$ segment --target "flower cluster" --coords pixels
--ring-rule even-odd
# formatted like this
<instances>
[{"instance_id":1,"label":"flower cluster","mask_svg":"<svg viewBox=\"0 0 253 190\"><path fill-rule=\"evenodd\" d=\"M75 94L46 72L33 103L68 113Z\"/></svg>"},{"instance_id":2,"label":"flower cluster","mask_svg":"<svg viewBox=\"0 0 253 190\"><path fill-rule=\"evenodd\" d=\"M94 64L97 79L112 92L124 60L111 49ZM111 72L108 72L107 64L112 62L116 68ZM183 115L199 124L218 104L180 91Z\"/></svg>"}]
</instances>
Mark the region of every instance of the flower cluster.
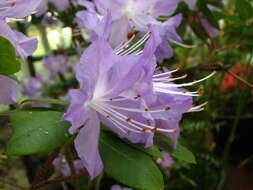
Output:
<instances>
[{"instance_id":1,"label":"flower cluster","mask_svg":"<svg viewBox=\"0 0 253 190\"><path fill-rule=\"evenodd\" d=\"M168 45L168 41L178 44L183 45L181 38L177 35L176 29L179 25L182 19L182 15L178 14L169 18L167 21L163 22L156 20L160 16L171 16L175 11L178 5L178 1L149 0L140 0L138 1L134 0L118 1L110 0L106 1L100 0L96 0L92 3L84 0L80 0L77 2L81 5L86 6L87 10L78 12L76 16L77 16L77 21L80 26L88 29L91 33L91 39L94 39L93 32L97 32L99 20L107 14L107 10L110 10L112 14L112 27L109 41L111 45L115 47L123 41L127 41L130 32L135 32L135 34L140 36L148 32L151 25L156 26L162 41L157 48L155 54L160 62L161 62L166 58L172 57L172 48Z\"/></svg>"},{"instance_id":2,"label":"flower cluster","mask_svg":"<svg viewBox=\"0 0 253 190\"><path fill-rule=\"evenodd\" d=\"M173 54L169 42L186 47L176 30L182 19L182 15L175 13L180 0L173 1L155 0L96 0L92 1L82 0L76 0L76 3L88 9L76 13L76 21L80 28L85 28L88 33L89 46L82 54L79 62L75 68L75 77L80 85L79 89L71 89L68 94L70 100L70 104L62 119L71 122L69 132L76 135L74 145L80 159L76 164L86 168L92 180L103 171L103 165L99 152L100 123L104 124L119 136L133 143L141 143L148 147L153 146L153 138L156 133L160 133L170 137L176 147L179 131L179 123L184 113L202 111L206 103L197 106L193 105L193 97L202 95L202 88L195 91L189 91L183 88L196 84L213 76L215 72L199 80L179 84L174 82L186 78L186 75L173 78L173 74L179 70L157 70L157 62L163 62L165 58L170 58ZM5 0L0 2L0 35L7 37L16 49L17 55L25 59L34 52L37 46L37 40L26 36L19 32L14 32L6 22L6 19L22 19L36 10L38 17L47 11L48 3L52 3L58 10L64 11L71 7L69 0ZM50 55L44 58L44 67L51 72L49 78L53 80L69 71L73 70L69 64L68 55ZM0 104L13 104L16 99L16 82L0 74L0 85L1 89L0 98ZM24 92L26 96L33 98L40 97L44 80L39 75L26 81ZM173 161L168 154L163 153L165 159L159 161L162 167L168 167ZM196 0L184 0L190 9L196 10ZM66 175L70 173L70 169L63 165L63 170ZM167 18L162 22L161 17ZM200 21L208 27L207 23Z\"/></svg>"},{"instance_id":3,"label":"flower cluster","mask_svg":"<svg viewBox=\"0 0 253 190\"><path fill-rule=\"evenodd\" d=\"M192 96L199 96L201 89L194 92L188 91L180 87L193 85L206 79L214 74L214 73L200 80L192 82L179 84L175 84L174 81L187 77L185 75L181 77L173 78L172 73L178 71L156 72L156 65L157 60L155 54L163 39L160 34L160 27L155 25L150 25L146 34L136 42L132 43L134 39L131 39L114 47L110 45L111 33L113 29L114 20L109 11L96 27L96 31L91 45L86 49L82 55L79 63L76 68L76 77L81 87L77 89L70 90L69 94L71 103L63 119L71 122L70 133L77 133L75 141L75 147L79 156L90 175L92 179L99 175L103 168L103 164L100 157L98 148L100 129L100 122L107 126L122 138L126 138L133 143L143 143L146 147L150 147L153 143L153 137L155 133L161 133L170 136L176 144L177 138L179 134L179 129L178 125L184 113L189 112L201 111L204 105L192 106Z\"/></svg>"}]
</instances>

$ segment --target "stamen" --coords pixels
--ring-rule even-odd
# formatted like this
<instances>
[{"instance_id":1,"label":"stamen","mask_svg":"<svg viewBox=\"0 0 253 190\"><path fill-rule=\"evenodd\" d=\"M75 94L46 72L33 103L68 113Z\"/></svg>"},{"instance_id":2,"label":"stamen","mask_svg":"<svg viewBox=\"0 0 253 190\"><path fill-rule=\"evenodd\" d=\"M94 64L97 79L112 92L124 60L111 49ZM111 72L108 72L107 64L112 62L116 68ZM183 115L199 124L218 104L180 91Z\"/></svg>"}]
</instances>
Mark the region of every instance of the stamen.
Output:
<instances>
[{"instance_id":1,"label":"stamen","mask_svg":"<svg viewBox=\"0 0 253 190\"><path fill-rule=\"evenodd\" d=\"M169 76L169 75L178 71L179 69L178 67L177 69L167 72L153 75L153 78L165 76Z\"/></svg>"},{"instance_id":2,"label":"stamen","mask_svg":"<svg viewBox=\"0 0 253 190\"><path fill-rule=\"evenodd\" d=\"M172 39L169 39L169 41L182 47L189 48L194 48L197 46L195 45L187 45L176 41Z\"/></svg>"},{"instance_id":3,"label":"stamen","mask_svg":"<svg viewBox=\"0 0 253 190\"><path fill-rule=\"evenodd\" d=\"M143 53L143 50L138 50L132 53L135 55L139 55Z\"/></svg>"},{"instance_id":4,"label":"stamen","mask_svg":"<svg viewBox=\"0 0 253 190\"><path fill-rule=\"evenodd\" d=\"M157 113L167 111L171 109L169 106L168 106L163 109L154 110L150 110L147 108L146 107L143 111L142 109L128 108L117 106L112 105L108 104L107 106L109 106L109 107L121 110L132 112L142 113L146 112L153 113Z\"/></svg>"},{"instance_id":5,"label":"stamen","mask_svg":"<svg viewBox=\"0 0 253 190\"><path fill-rule=\"evenodd\" d=\"M186 113L197 112L203 111L205 108L199 108L201 109L196 109L192 110L194 109L191 110L191 109L186 112Z\"/></svg>"},{"instance_id":6,"label":"stamen","mask_svg":"<svg viewBox=\"0 0 253 190\"><path fill-rule=\"evenodd\" d=\"M116 111L106 107L103 105L101 105L96 103L94 104L93 102L93 105L97 108L104 110L106 112L112 114L110 115L117 119L121 121L126 123L126 120L128 117L125 116ZM130 122L128 123L126 124L128 124L133 127L139 130L140 132L142 129L142 128L137 126L134 124Z\"/></svg>"},{"instance_id":7,"label":"stamen","mask_svg":"<svg viewBox=\"0 0 253 190\"><path fill-rule=\"evenodd\" d=\"M126 121L129 118L122 114L110 108L111 107L107 104L97 103L92 103L92 104L99 108L105 110L103 111L107 112L112 115L116 118L122 121L126 122ZM153 127L137 121L133 119L131 119L131 122L127 122L130 125L135 128L139 130L140 133L143 129L143 128L136 126L138 125L146 128L149 129L147 132L152 132L151 130L155 128ZM168 129L156 128L156 130L160 132L173 133L175 132L175 129Z\"/></svg>"},{"instance_id":8,"label":"stamen","mask_svg":"<svg viewBox=\"0 0 253 190\"><path fill-rule=\"evenodd\" d=\"M167 111L171 109L171 107L170 106L166 106L164 109Z\"/></svg>"},{"instance_id":9,"label":"stamen","mask_svg":"<svg viewBox=\"0 0 253 190\"><path fill-rule=\"evenodd\" d=\"M9 4L11 5L9 6L13 7L17 4L14 2L13 2Z\"/></svg>"},{"instance_id":10,"label":"stamen","mask_svg":"<svg viewBox=\"0 0 253 190\"><path fill-rule=\"evenodd\" d=\"M146 40L150 37L151 33L149 32L147 33L138 41L132 46L128 49L127 50L120 53L117 55L121 55L122 56L131 54L133 52L146 42Z\"/></svg>"},{"instance_id":11,"label":"stamen","mask_svg":"<svg viewBox=\"0 0 253 190\"><path fill-rule=\"evenodd\" d=\"M195 92L183 92L170 90L163 88L158 87L160 86L155 86L154 84L155 91L165 93L174 94L178 95L191 96L198 96L200 95Z\"/></svg>"},{"instance_id":12,"label":"stamen","mask_svg":"<svg viewBox=\"0 0 253 190\"><path fill-rule=\"evenodd\" d=\"M140 96L142 95L138 94L134 97L134 99L138 99L142 97Z\"/></svg>"},{"instance_id":13,"label":"stamen","mask_svg":"<svg viewBox=\"0 0 253 190\"><path fill-rule=\"evenodd\" d=\"M170 82L182 79L186 78L188 75L186 74L180 77L172 78L168 77L154 78L153 77L153 82Z\"/></svg>"},{"instance_id":14,"label":"stamen","mask_svg":"<svg viewBox=\"0 0 253 190\"><path fill-rule=\"evenodd\" d=\"M150 130L155 133L156 131L157 133L157 128L154 128Z\"/></svg>"},{"instance_id":15,"label":"stamen","mask_svg":"<svg viewBox=\"0 0 253 190\"><path fill-rule=\"evenodd\" d=\"M143 132L143 133L147 131L149 129L147 128L143 128L141 132Z\"/></svg>"},{"instance_id":16,"label":"stamen","mask_svg":"<svg viewBox=\"0 0 253 190\"><path fill-rule=\"evenodd\" d=\"M198 90L198 94L201 95L203 95L204 91L203 88L199 88Z\"/></svg>"},{"instance_id":17,"label":"stamen","mask_svg":"<svg viewBox=\"0 0 253 190\"><path fill-rule=\"evenodd\" d=\"M135 35L133 35L127 42L123 42L125 43L119 45L119 47L116 47L114 50L115 54L119 54L127 48L128 48L130 43L132 42L135 37Z\"/></svg>"},{"instance_id":18,"label":"stamen","mask_svg":"<svg viewBox=\"0 0 253 190\"><path fill-rule=\"evenodd\" d=\"M203 107L208 104L208 102L204 102L204 103L197 106L192 105L194 106L187 111L188 112L197 112L202 111L206 108Z\"/></svg>"},{"instance_id":19,"label":"stamen","mask_svg":"<svg viewBox=\"0 0 253 190\"><path fill-rule=\"evenodd\" d=\"M207 76L203 78L202 79L187 83L178 84L174 84L170 83L171 84L165 83L160 83L160 86L163 87L180 87L191 86L195 84L203 81L206 80L211 77L215 74L216 74L216 71L213 71L212 73Z\"/></svg>"},{"instance_id":20,"label":"stamen","mask_svg":"<svg viewBox=\"0 0 253 190\"><path fill-rule=\"evenodd\" d=\"M89 105L92 107L98 112L110 121L118 128L123 132L126 133L126 131L130 131L138 133L141 133L139 129L139 131L137 130L131 129L116 119L118 119L120 118L114 117L116 116L112 114L112 115L105 114L107 113L101 109L103 107L100 107L96 104L92 103L94 104ZM121 120L121 119L119 120L123 121L125 120ZM124 130L125 129L127 130Z\"/></svg>"}]
</instances>

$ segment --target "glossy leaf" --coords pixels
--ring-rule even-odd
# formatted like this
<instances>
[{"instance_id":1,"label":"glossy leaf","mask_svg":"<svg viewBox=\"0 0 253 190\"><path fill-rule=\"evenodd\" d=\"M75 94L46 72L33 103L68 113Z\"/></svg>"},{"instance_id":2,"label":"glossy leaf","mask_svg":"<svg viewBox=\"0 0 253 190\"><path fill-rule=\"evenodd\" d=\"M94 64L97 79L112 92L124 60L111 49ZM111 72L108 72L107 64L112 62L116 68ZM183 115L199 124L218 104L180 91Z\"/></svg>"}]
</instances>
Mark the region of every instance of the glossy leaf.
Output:
<instances>
[{"instance_id":1,"label":"glossy leaf","mask_svg":"<svg viewBox=\"0 0 253 190\"><path fill-rule=\"evenodd\" d=\"M117 181L128 186L139 189L148 190L163 190L164 186L163 177L159 169L153 160L145 153L129 145L113 135L107 132L102 132L100 140L100 152L104 165L106 173Z\"/></svg>"},{"instance_id":2,"label":"glossy leaf","mask_svg":"<svg viewBox=\"0 0 253 190\"><path fill-rule=\"evenodd\" d=\"M1 36L0 37L0 74L3 75L10 75L15 73L19 71L21 67L21 63L17 56L16 55L15 49L11 43L5 38Z\"/></svg>"},{"instance_id":3,"label":"glossy leaf","mask_svg":"<svg viewBox=\"0 0 253 190\"><path fill-rule=\"evenodd\" d=\"M40 103L52 104L57 105L67 106L69 105L68 102L60 100L54 99L49 99L46 98L42 99L26 99L21 102L21 104L33 102Z\"/></svg>"},{"instance_id":4,"label":"glossy leaf","mask_svg":"<svg viewBox=\"0 0 253 190\"><path fill-rule=\"evenodd\" d=\"M6 154L9 155L26 155L44 153L48 153L52 151L63 144L69 139L68 128L70 125L68 122L61 120L62 112L53 111L49 110L44 111L38 110L39 111L34 110L30 111L17 111L10 114L10 123L13 130L13 134L9 142L8 142Z\"/></svg>"},{"instance_id":5,"label":"glossy leaf","mask_svg":"<svg viewBox=\"0 0 253 190\"><path fill-rule=\"evenodd\" d=\"M176 148L172 153L172 155L173 157L178 159L179 160L194 164L196 164L196 160L195 157L192 152L182 145L178 143Z\"/></svg>"},{"instance_id":6,"label":"glossy leaf","mask_svg":"<svg viewBox=\"0 0 253 190\"><path fill-rule=\"evenodd\" d=\"M188 163L196 164L196 160L194 154L184 146L179 143L177 143L176 149L173 150L173 145L172 140L168 137L167 136L158 134L158 135L155 136L154 140L154 144L158 146L161 150L165 151L172 155L172 156L178 160L184 161Z\"/></svg>"}]
</instances>

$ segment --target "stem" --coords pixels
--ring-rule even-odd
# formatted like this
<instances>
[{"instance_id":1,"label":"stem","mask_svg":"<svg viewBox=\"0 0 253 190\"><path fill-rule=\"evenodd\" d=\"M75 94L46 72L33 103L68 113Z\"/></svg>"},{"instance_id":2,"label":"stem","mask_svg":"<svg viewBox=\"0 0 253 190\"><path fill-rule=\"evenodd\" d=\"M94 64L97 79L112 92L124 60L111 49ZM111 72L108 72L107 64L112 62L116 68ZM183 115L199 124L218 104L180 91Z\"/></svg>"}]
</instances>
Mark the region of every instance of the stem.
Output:
<instances>
[{"instance_id":1,"label":"stem","mask_svg":"<svg viewBox=\"0 0 253 190\"><path fill-rule=\"evenodd\" d=\"M80 172L82 173L72 175L67 177L52 179L54 180L49 180L36 185L37 186L34 186L36 190L44 188L49 185L54 184L55 184L68 181L76 179L78 179L82 176L86 176L87 174L87 172Z\"/></svg>"},{"instance_id":2,"label":"stem","mask_svg":"<svg viewBox=\"0 0 253 190\"><path fill-rule=\"evenodd\" d=\"M41 38L44 49L46 54L48 54L51 50L47 35L46 28L45 26L40 25L38 28L41 34Z\"/></svg>"},{"instance_id":3,"label":"stem","mask_svg":"<svg viewBox=\"0 0 253 190\"><path fill-rule=\"evenodd\" d=\"M32 184L30 188L32 190L34 190L38 189L36 187L39 182L43 180L44 180L45 177L48 171L52 166L52 164L53 160L57 157L60 151L60 149L58 149L54 151L49 157L47 161L42 167L42 168L36 176L33 183Z\"/></svg>"},{"instance_id":4,"label":"stem","mask_svg":"<svg viewBox=\"0 0 253 190\"><path fill-rule=\"evenodd\" d=\"M31 77L36 77L36 71L34 65L34 63L30 58L29 56L27 60L28 65L29 73Z\"/></svg>"},{"instance_id":5,"label":"stem","mask_svg":"<svg viewBox=\"0 0 253 190\"><path fill-rule=\"evenodd\" d=\"M95 189L96 190L100 190L100 187L103 176L103 173L101 173L98 177L96 182Z\"/></svg>"}]
</instances>

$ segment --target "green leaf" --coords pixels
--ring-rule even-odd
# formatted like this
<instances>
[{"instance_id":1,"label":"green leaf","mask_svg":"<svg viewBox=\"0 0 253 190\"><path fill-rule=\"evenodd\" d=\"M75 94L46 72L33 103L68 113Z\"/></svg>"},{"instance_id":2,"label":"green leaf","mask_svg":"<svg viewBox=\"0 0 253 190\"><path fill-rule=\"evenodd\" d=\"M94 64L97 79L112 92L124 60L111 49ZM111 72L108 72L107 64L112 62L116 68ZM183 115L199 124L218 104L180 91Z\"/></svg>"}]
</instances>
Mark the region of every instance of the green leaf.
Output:
<instances>
[{"instance_id":1,"label":"green leaf","mask_svg":"<svg viewBox=\"0 0 253 190\"><path fill-rule=\"evenodd\" d=\"M162 150L168 152L172 152L173 150L173 142L171 138L167 136L160 134L156 134L154 137L154 144L160 148Z\"/></svg>"},{"instance_id":2,"label":"green leaf","mask_svg":"<svg viewBox=\"0 0 253 190\"><path fill-rule=\"evenodd\" d=\"M30 102L44 103L58 105L68 106L69 104L68 102L56 99L48 99L44 98L46 99L26 99L21 102L21 104L27 103Z\"/></svg>"},{"instance_id":3,"label":"green leaf","mask_svg":"<svg viewBox=\"0 0 253 190\"><path fill-rule=\"evenodd\" d=\"M7 149L6 154L9 155L26 155L44 153L48 153L52 151L65 143L70 137L68 133L68 128L70 125L67 121L60 120L63 114L62 112L52 111L37 111L34 110L30 111L17 111L10 114L10 123L13 130L13 134L10 140L7 145Z\"/></svg>"},{"instance_id":4,"label":"green leaf","mask_svg":"<svg viewBox=\"0 0 253 190\"><path fill-rule=\"evenodd\" d=\"M160 151L157 146L153 145L152 147L146 148L142 146L144 145L136 144L131 144L131 146L141 151L142 151L147 154L153 157L154 159L163 158L163 157Z\"/></svg>"},{"instance_id":5,"label":"green leaf","mask_svg":"<svg viewBox=\"0 0 253 190\"><path fill-rule=\"evenodd\" d=\"M139 189L146 190L163 190L164 186L163 177L159 169L154 162L151 157L150 157L145 153L137 149L132 147L125 143L121 140L113 135L107 132L102 132L100 140L100 153L104 164L105 170L107 174L119 182L128 186Z\"/></svg>"},{"instance_id":6,"label":"green leaf","mask_svg":"<svg viewBox=\"0 0 253 190\"><path fill-rule=\"evenodd\" d=\"M178 143L176 148L172 153L171 155L175 158L177 158L179 160L194 164L196 164L196 160L195 157L192 152L185 147Z\"/></svg>"},{"instance_id":7,"label":"green leaf","mask_svg":"<svg viewBox=\"0 0 253 190\"><path fill-rule=\"evenodd\" d=\"M245 21L247 21L247 20L252 18L253 16L253 8L251 4L246 0L236 0L235 9L237 13L238 13L240 18Z\"/></svg>"},{"instance_id":8,"label":"green leaf","mask_svg":"<svg viewBox=\"0 0 253 190\"><path fill-rule=\"evenodd\" d=\"M0 36L0 50L1 54L12 56L16 56L16 51L14 47L9 40L2 36Z\"/></svg>"},{"instance_id":9,"label":"green leaf","mask_svg":"<svg viewBox=\"0 0 253 190\"><path fill-rule=\"evenodd\" d=\"M156 134L154 138L154 144L160 148L162 150L167 152L173 156L175 158L179 160L184 161L188 163L196 164L196 160L194 154L189 150L185 147L179 143L177 143L176 149L173 149L173 141L168 137L164 135L158 134Z\"/></svg>"},{"instance_id":10,"label":"green leaf","mask_svg":"<svg viewBox=\"0 0 253 190\"><path fill-rule=\"evenodd\" d=\"M0 74L3 75L10 75L15 73L19 71L21 67L21 63L17 56L16 55L15 49L11 43L10 42L10 41L5 38L1 36L0 37Z\"/></svg>"}]
</instances>

